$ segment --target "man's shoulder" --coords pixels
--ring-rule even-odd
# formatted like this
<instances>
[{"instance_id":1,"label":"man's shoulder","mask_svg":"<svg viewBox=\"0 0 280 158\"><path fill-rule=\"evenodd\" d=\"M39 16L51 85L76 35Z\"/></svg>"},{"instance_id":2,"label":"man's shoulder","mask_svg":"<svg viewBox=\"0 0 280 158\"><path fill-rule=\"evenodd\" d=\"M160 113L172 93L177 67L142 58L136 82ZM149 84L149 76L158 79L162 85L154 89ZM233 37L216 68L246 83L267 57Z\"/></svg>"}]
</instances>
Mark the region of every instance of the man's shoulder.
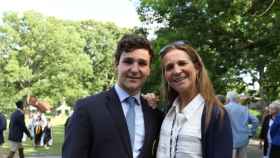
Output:
<instances>
[{"instance_id":1,"label":"man's shoulder","mask_svg":"<svg viewBox=\"0 0 280 158\"><path fill-rule=\"evenodd\" d=\"M10 115L12 116L16 116L23 115L23 113L17 109Z\"/></svg>"},{"instance_id":2,"label":"man's shoulder","mask_svg":"<svg viewBox=\"0 0 280 158\"><path fill-rule=\"evenodd\" d=\"M103 91L98 93L97 93L93 95L87 96L78 100L79 101L89 102L93 100L95 100L93 101L99 100L105 97L103 96L106 96L107 92L108 91Z\"/></svg>"},{"instance_id":3,"label":"man's shoulder","mask_svg":"<svg viewBox=\"0 0 280 158\"><path fill-rule=\"evenodd\" d=\"M110 89L109 91L103 91L93 95L82 98L78 100L77 101L75 105L75 109L79 108L96 107L96 106L101 105L105 103L107 99L108 98L106 97L111 95Z\"/></svg>"},{"instance_id":4,"label":"man's shoulder","mask_svg":"<svg viewBox=\"0 0 280 158\"><path fill-rule=\"evenodd\" d=\"M238 109L244 109L246 108L242 105L238 103L229 103L224 106L225 108Z\"/></svg>"},{"instance_id":5,"label":"man's shoulder","mask_svg":"<svg viewBox=\"0 0 280 158\"><path fill-rule=\"evenodd\" d=\"M24 118L24 114L22 113L18 110L14 111L10 116L10 119L13 120L17 120L22 118L22 115Z\"/></svg>"}]
</instances>

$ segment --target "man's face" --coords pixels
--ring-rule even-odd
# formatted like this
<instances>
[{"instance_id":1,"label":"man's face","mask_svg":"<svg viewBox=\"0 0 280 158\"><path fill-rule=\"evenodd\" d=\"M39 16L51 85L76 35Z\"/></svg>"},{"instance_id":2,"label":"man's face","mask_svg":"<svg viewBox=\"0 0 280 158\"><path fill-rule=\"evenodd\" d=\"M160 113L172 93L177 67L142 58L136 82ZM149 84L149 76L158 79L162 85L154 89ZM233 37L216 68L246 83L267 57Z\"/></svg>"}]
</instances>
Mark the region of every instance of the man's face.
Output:
<instances>
[{"instance_id":1,"label":"man's face","mask_svg":"<svg viewBox=\"0 0 280 158\"><path fill-rule=\"evenodd\" d=\"M134 51L126 53L126 52L122 53L120 57L120 59L117 66L117 75L118 73L117 81L118 85L123 89L130 95L134 95L140 91L144 84L147 78L150 74L150 56L148 50L144 49L135 49Z\"/></svg>"}]
</instances>

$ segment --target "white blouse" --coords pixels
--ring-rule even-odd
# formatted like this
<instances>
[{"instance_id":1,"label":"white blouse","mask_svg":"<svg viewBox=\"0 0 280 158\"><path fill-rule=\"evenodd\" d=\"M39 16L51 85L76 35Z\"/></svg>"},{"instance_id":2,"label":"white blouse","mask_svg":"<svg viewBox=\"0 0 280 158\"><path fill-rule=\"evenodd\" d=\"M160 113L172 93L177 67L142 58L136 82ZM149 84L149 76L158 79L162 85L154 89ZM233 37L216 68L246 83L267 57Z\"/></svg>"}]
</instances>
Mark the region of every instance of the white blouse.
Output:
<instances>
[{"instance_id":1,"label":"white blouse","mask_svg":"<svg viewBox=\"0 0 280 158\"><path fill-rule=\"evenodd\" d=\"M205 102L202 96L199 93L191 102L182 109L182 112L179 111L179 103L177 97L172 106L166 116L163 122L161 129L160 135L160 139L157 152L157 158L202 158L201 127L201 119Z\"/></svg>"}]
</instances>

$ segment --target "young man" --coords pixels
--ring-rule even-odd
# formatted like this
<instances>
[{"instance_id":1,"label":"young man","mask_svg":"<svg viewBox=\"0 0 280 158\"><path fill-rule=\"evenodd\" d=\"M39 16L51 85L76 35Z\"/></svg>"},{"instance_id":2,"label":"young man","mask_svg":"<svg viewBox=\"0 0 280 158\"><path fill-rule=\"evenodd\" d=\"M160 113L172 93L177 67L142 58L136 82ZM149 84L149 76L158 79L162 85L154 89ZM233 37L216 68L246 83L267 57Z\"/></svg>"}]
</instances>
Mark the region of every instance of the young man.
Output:
<instances>
[{"instance_id":1,"label":"young man","mask_svg":"<svg viewBox=\"0 0 280 158\"><path fill-rule=\"evenodd\" d=\"M111 89L78 101L66 131L62 154L63 158L137 158L150 158L154 156L154 151L160 128L162 117L159 111L154 110L148 106L146 101L140 96L141 90L147 78L150 74L150 69L153 53L149 41L142 37L135 35L126 35L119 41L115 55L115 65L117 73L117 83Z\"/></svg>"},{"instance_id":2,"label":"young man","mask_svg":"<svg viewBox=\"0 0 280 158\"><path fill-rule=\"evenodd\" d=\"M27 133L25 134L32 139L32 138L25 124L24 113L23 108L24 110L24 105L22 101L17 101L16 104L17 108L16 111L11 114L9 128L9 136L8 138L10 142L11 146L10 152L8 156L8 158L13 158L14 155L17 150L18 150L20 158L24 158L24 154L22 142L23 133Z\"/></svg>"}]
</instances>

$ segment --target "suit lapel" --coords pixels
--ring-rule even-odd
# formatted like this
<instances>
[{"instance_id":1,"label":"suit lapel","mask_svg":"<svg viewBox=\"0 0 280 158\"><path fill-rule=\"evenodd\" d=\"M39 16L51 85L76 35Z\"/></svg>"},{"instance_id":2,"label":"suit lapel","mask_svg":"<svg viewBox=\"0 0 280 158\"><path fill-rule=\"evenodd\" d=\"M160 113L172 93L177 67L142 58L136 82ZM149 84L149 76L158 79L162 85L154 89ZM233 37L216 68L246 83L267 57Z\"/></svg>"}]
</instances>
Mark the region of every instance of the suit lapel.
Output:
<instances>
[{"instance_id":1,"label":"suit lapel","mask_svg":"<svg viewBox=\"0 0 280 158\"><path fill-rule=\"evenodd\" d=\"M128 154L128 157L133 157L129 135L128 128L126 124L125 116L122 109L121 103L113 87L108 92L106 96L107 100L106 105L110 113L111 113L112 119L114 122L121 138L122 143L125 148L125 150Z\"/></svg>"},{"instance_id":2,"label":"suit lapel","mask_svg":"<svg viewBox=\"0 0 280 158\"><path fill-rule=\"evenodd\" d=\"M151 135L151 120L153 120L149 117L151 117L149 111L148 106L146 102L143 98L141 98L142 108L143 113L144 121L145 132L144 141L141 152L139 155L140 158L144 153L142 152L146 151L145 148L146 147L148 146L148 143L151 138L150 133Z\"/></svg>"}]
</instances>

